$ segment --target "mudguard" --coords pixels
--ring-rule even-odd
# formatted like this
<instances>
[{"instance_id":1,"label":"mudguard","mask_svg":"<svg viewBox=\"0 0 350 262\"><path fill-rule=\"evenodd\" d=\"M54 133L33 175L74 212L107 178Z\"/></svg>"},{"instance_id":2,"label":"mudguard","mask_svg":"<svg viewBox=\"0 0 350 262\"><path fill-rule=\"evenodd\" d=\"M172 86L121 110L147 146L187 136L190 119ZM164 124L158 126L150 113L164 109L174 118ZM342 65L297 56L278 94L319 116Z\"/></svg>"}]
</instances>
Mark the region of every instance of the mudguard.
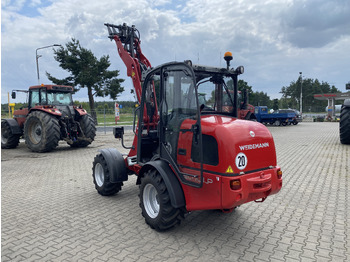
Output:
<instances>
[{"instance_id":1,"label":"mudguard","mask_svg":"<svg viewBox=\"0 0 350 262\"><path fill-rule=\"evenodd\" d=\"M346 107L350 107L350 99L347 99L345 100L343 105Z\"/></svg>"},{"instance_id":2,"label":"mudguard","mask_svg":"<svg viewBox=\"0 0 350 262\"><path fill-rule=\"evenodd\" d=\"M105 149L102 149L98 151L102 154L105 159L107 163L108 169L110 172L110 182L115 183L126 181L128 180L128 177L125 163L124 159L122 155L117 149L113 148L109 148Z\"/></svg>"},{"instance_id":3,"label":"mudguard","mask_svg":"<svg viewBox=\"0 0 350 262\"><path fill-rule=\"evenodd\" d=\"M18 123L15 119L4 119L1 121L5 121L9 124L12 134L22 134L23 132Z\"/></svg>"},{"instance_id":4,"label":"mudguard","mask_svg":"<svg viewBox=\"0 0 350 262\"><path fill-rule=\"evenodd\" d=\"M185 199L183 190L180 183L175 174L170 167L168 163L162 160L157 160L155 161L151 161L142 167L139 174L139 179L147 170L152 169L156 169L162 177L166 185L170 198L172 206L175 208L185 207L186 202Z\"/></svg>"}]
</instances>

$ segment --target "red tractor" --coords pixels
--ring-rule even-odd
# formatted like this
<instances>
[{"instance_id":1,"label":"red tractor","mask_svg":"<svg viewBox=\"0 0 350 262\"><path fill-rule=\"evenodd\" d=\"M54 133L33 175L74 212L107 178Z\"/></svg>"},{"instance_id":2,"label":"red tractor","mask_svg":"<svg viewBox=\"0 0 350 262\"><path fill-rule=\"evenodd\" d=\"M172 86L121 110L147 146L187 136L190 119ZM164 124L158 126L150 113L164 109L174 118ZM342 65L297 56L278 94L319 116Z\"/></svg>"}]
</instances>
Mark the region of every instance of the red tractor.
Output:
<instances>
[{"instance_id":1,"label":"red tractor","mask_svg":"<svg viewBox=\"0 0 350 262\"><path fill-rule=\"evenodd\" d=\"M15 90L11 93L14 100L17 96L15 91L29 93L28 98L28 107L15 110L13 119L2 119L1 124L1 147L4 149L14 148L18 146L20 138L23 136L28 147L35 152L47 152L52 150L58 146L59 140L64 140L72 147L86 147L93 141L96 133L96 129L94 121L90 115L80 106L75 106L72 99L73 87L69 86L53 85L40 85L36 86L32 86L28 90Z\"/></svg>"},{"instance_id":2,"label":"red tractor","mask_svg":"<svg viewBox=\"0 0 350 262\"><path fill-rule=\"evenodd\" d=\"M262 202L270 195L278 193L282 186L282 171L277 165L274 141L272 135L265 126L257 122L238 119L238 96L237 77L245 70L241 65L235 69L230 68L231 53L226 53L227 68L221 68L193 65L191 61L166 63L154 68L142 53L140 46L140 34L134 26L105 24L109 32L109 38L116 42L119 54L127 68L127 73L132 79L140 107L134 112L138 121L132 146L126 147L123 141L124 128L114 127L114 137L122 139L122 145L131 150L125 158L116 148L101 149L93 161L93 181L99 194L106 196L118 193L129 175L136 174L140 192L140 206L146 222L150 227L160 231L168 229L180 223L187 211L217 209L229 212L238 206L251 201ZM199 94L206 94L206 99L199 99Z\"/></svg>"}]
</instances>

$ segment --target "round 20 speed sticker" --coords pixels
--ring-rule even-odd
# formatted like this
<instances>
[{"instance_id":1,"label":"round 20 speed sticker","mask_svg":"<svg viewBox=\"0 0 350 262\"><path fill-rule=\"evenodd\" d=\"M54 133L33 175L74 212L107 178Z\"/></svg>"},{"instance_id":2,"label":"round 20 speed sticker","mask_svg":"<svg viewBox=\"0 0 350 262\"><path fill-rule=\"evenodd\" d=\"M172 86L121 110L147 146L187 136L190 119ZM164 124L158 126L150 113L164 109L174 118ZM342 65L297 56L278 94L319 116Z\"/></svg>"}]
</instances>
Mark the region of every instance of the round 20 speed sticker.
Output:
<instances>
[{"instance_id":1,"label":"round 20 speed sticker","mask_svg":"<svg viewBox=\"0 0 350 262\"><path fill-rule=\"evenodd\" d=\"M240 170L242 170L246 168L248 160L245 154L241 152L242 153L237 154L235 161L236 167Z\"/></svg>"}]
</instances>

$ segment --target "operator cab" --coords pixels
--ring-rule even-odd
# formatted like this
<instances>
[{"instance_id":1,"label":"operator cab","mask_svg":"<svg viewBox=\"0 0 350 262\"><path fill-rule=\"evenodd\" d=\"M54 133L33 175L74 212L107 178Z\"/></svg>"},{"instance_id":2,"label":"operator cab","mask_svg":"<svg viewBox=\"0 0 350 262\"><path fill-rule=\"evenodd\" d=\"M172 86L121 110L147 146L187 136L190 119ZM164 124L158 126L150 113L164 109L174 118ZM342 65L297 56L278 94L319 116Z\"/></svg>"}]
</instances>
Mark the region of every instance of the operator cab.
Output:
<instances>
[{"instance_id":1,"label":"operator cab","mask_svg":"<svg viewBox=\"0 0 350 262\"><path fill-rule=\"evenodd\" d=\"M42 85L37 86L31 86L29 89L29 107L31 108L37 105L66 106L72 106L73 104L72 94L73 88L69 86Z\"/></svg>"},{"instance_id":2,"label":"operator cab","mask_svg":"<svg viewBox=\"0 0 350 262\"><path fill-rule=\"evenodd\" d=\"M243 72L243 67L233 70L227 70L223 68L215 68L192 65L188 60L184 63L175 62L162 65L147 72L143 85L139 116L144 116L139 118L137 148L137 162L141 165L153 160L160 159L166 160L176 171L183 183L201 187L202 183L202 175L203 153L202 139L205 139L205 144L218 145L201 134L201 115L210 114L219 114L237 117L237 75ZM178 158L184 156L190 157L196 164L196 168L191 170L185 169L179 164ZM204 163L214 164L218 162L217 157L205 157ZM188 145L182 145L184 140L192 144L191 149L185 149Z\"/></svg>"}]
</instances>

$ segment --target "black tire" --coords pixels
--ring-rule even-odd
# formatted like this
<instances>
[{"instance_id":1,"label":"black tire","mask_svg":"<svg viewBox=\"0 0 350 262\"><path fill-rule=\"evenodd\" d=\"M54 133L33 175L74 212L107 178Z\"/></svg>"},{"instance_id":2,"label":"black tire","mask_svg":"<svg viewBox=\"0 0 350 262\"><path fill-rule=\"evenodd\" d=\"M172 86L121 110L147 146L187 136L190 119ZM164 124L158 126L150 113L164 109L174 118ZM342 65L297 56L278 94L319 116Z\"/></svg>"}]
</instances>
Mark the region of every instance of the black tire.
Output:
<instances>
[{"instance_id":1,"label":"black tire","mask_svg":"<svg viewBox=\"0 0 350 262\"><path fill-rule=\"evenodd\" d=\"M343 144L350 144L350 107L347 107L343 105L341 109L340 120L339 128L340 134L340 142Z\"/></svg>"},{"instance_id":2,"label":"black tire","mask_svg":"<svg viewBox=\"0 0 350 262\"><path fill-rule=\"evenodd\" d=\"M115 183L111 183L110 180L110 173L105 159L102 154L98 154L94 159L93 166L93 183L95 184L95 188L98 192L100 194L104 196L108 196L113 195L117 193L122 189L123 183L121 182Z\"/></svg>"},{"instance_id":3,"label":"black tire","mask_svg":"<svg viewBox=\"0 0 350 262\"><path fill-rule=\"evenodd\" d=\"M279 120L275 120L274 125L279 126L281 125L281 121Z\"/></svg>"},{"instance_id":4,"label":"black tire","mask_svg":"<svg viewBox=\"0 0 350 262\"><path fill-rule=\"evenodd\" d=\"M83 132L84 132L85 138L89 139L92 141L84 140L79 140L69 145L72 147L86 147L93 142L96 135L96 128L95 123L92 117L88 114L81 116L81 118L79 120L80 126Z\"/></svg>"},{"instance_id":5,"label":"black tire","mask_svg":"<svg viewBox=\"0 0 350 262\"><path fill-rule=\"evenodd\" d=\"M179 225L184 218L185 210L182 208L174 208L171 204L170 197L165 183L160 175L157 170L148 170L145 174L141 181L139 199L140 197L140 206L142 210L142 215L145 219L146 223L153 229L155 229L158 231L163 231L171 228L177 225Z\"/></svg>"},{"instance_id":6,"label":"black tire","mask_svg":"<svg viewBox=\"0 0 350 262\"><path fill-rule=\"evenodd\" d=\"M60 126L57 118L44 112L40 111L35 111L29 114L24 125L24 134L25 142L29 149L35 152L47 152L51 151L58 146L58 143L60 139Z\"/></svg>"},{"instance_id":7,"label":"black tire","mask_svg":"<svg viewBox=\"0 0 350 262\"><path fill-rule=\"evenodd\" d=\"M19 134L13 134L11 130L10 126L8 122L4 120L2 120L1 123L1 148L4 149L10 149L18 147L20 136Z\"/></svg>"},{"instance_id":8,"label":"black tire","mask_svg":"<svg viewBox=\"0 0 350 262\"><path fill-rule=\"evenodd\" d=\"M298 123L298 121L297 120L293 120L292 124L293 122L293 125L297 125Z\"/></svg>"}]
</instances>

